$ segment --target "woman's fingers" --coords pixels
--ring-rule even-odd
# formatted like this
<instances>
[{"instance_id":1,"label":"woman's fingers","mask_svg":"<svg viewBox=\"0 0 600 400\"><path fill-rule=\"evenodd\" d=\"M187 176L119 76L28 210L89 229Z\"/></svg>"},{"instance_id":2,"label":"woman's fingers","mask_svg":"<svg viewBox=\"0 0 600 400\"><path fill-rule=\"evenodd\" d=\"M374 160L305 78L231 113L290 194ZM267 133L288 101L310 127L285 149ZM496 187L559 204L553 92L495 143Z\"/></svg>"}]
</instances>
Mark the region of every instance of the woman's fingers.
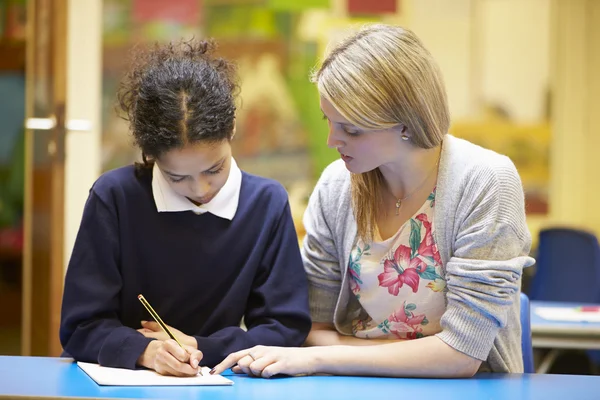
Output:
<instances>
[{"instance_id":1,"label":"woman's fingers","mask_svg":"<svg viewBox=\"0 0 600 400\"><path fill-rule=\"evenodd\" d=\"M270 355L266 355L261 357L256 357L248 366L249 370L253 376L261 377L265 377L263 372L276 361Z\"/></svg>"},{"instance_id":2,"label":"woman's fingers","mask_svg":"<svg viewBox=\"0 0 600 400\"><path fill-rule=\"evenodd\" d=\"M211 370L211 374L220 374L226 370L236 365L240 360L248 355L252 349L245 349L243 350L229 354L225 359Z\"/></svg>"}]
</instances>

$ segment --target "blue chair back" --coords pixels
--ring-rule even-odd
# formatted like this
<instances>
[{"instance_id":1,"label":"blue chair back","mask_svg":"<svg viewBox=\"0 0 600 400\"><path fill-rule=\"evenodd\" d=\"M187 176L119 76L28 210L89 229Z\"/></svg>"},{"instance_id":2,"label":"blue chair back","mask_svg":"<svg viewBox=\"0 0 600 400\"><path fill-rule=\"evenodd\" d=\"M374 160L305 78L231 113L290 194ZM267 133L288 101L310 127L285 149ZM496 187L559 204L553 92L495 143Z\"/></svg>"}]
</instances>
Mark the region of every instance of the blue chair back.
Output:
<instances>
[{"instance_id":1,"label":"blue chair back","mask_svg":"<svg viewBox=\"0 0 600 400\"><path fill-rule=\"evenodd\" d=\"M600 303L600 245L595 235L581 230L565 228L551 228L540 231L535 274L532 279L529 294L530 300L537 300L580 303ZM594 364L600 365L600 351L587 351L588 355Z\"/></svg>"},{"instance_id":2,"label":"blue chair back","mask_svg":"<svg viewBox=\"0 0 600 400\"><path fill-rule=\"evenodd\" d=\"M530 305L528 296L522 292L520 295L520 317L522 334L521 339L522 355L523 359L524 371L526 373L533 373L535 372L533 356L533 352L531 332L530 311Z\"/></svg>"},{"instance_id":3,"label":"blue chair back","mask_svg":"<svg viewBox=\"0 0 600 400\"><path fill-rule=\"evenodd\" d=\"M600 303L600 246L597 239L593 234L579 230L564 228L553 228L540 231L538 250L536 261L536 272L532 279L529 294L530 300L539 300L565 302L590 303Z\"/></svg>"}]
</instances>

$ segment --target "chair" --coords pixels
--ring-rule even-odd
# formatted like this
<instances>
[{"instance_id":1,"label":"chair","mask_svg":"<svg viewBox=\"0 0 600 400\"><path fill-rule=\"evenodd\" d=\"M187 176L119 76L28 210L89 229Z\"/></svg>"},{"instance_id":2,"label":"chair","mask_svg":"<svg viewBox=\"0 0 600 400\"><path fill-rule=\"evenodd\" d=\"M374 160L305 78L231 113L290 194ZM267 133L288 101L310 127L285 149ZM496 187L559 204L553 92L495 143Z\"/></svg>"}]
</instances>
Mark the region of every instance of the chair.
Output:
<instances>
[{"instance_id":1,"label":"chair","mask_svg":"<svg viewBox=\"0 0 600 400\"><path fill-rule=\"evenodd\" d=\"M563 302L592 303L600 303L600 246L597 239L593 234L580 230L564 228L552 228L540 231L539 238L538 252L536 262L536 272L532 279L529 294L530 300L539 300Z\"/></svg>"},{"instance_id":2,"label":"chair","mask_svg":"<svg viewBox=\"0 0 600 400\"><path fill-rule=\"evenodd\" d=\"M579 303L600 303L600 245L595 235L585 231L567 228L551 228L540 231L535 274L531 281L529 296L531 300L536 300ZM546 373L563 350L554 349L544 358L537 372ZM600 364L600 351L587 351L588 355L595 365Z\"/></svg>"},{"instance_id":3,"label":"chair","mask_svg":"<svg viewBox=\"0 0 600 400\"><path fill-rule=\"evenodd\" d=\"M533 354L530 317L530 308L529 299L527 295L521 292L520 297L520 318L522 334L521 335L521 342L524 372L527 373L535 373Z\"/></svg>"}]
</instances>

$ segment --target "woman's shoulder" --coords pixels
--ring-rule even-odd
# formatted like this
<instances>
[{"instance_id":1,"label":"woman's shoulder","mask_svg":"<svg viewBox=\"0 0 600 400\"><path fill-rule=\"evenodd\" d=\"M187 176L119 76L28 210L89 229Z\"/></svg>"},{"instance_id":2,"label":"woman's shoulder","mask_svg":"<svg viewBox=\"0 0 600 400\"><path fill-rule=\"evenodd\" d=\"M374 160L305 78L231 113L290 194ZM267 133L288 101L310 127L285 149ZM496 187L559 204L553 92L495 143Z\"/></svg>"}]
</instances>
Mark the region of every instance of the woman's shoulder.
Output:
<instances>
[{"instance_id":1,"label":"woman's shoulder","mask_svg":"<svg viewBox=\"0 0 600 400\"><path fill-rule=\"evenodd\" d=\"M443 153L444 158L440 166L438 192L440 199L435 203L445 212L451 211L451 215L457 214L467 216L472 214L480 217L482 213L494 213L493 220L508 222L520 235L525 236L524 190L517 170L510 158L462 139L449 136L445 139Z\"/></svg>"},{"instance_id":2,"label":"woman's shoulder","mask_svg":"<svg viewBox=\"0 0 600 400\"><path fill-rule=\"evenodd\" d=\"M469 181L470 182L476 181L480 183L486 183L499 185L506 184L515 184L521 188L521 184L518 172L514 164L510 158L506 156L463 139L447 135L444 141L440 171L452 184Z\"/></svg>"}]
</instances>

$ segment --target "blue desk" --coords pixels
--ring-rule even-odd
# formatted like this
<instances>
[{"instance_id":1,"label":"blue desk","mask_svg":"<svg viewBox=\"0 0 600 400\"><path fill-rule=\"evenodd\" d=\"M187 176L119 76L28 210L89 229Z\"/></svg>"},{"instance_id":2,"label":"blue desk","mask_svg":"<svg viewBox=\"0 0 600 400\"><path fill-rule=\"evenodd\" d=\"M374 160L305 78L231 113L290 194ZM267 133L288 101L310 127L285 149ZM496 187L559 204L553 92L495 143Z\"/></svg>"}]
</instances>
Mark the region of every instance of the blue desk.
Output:
<instances>
[{"instance_id":1,"label":"blue desk","mask_svg":"<svg viewBox=\"0 0 600 400\"><path fill-rule=\"evenodd\" d=\"M97 385L69 359L0 356L0 397L12 397L37 398L41 397L58 398L68 397L81 398L146 398L215 400L222 399L267 400L324 399L328 400L345 399L439 399L443 400L496 399L567 399L590 400L600 398L600 376L585 376L518 374L481 374L471 379L407 379L317 376L296 378L279 378L268 380L226 374L235 382L233 386L209 387L103 387Z\"/></svg>"},{"instance_id":2,"label":"blue desk","mask_svg":"<svg viewBox=\"0 0 600 400\"><path fill-rule=\"evenodd\" d=\"M540 307L555 307L559 308L570 307L576 307L583 304L577 304L560 302L530 301L531 315L531 321L532 343L533 347L542 348L575 349L600 349L600 323L592 322L572 322L554 321L546 320L537 315L536 309Z\"/></svg>"}]
</instances>

